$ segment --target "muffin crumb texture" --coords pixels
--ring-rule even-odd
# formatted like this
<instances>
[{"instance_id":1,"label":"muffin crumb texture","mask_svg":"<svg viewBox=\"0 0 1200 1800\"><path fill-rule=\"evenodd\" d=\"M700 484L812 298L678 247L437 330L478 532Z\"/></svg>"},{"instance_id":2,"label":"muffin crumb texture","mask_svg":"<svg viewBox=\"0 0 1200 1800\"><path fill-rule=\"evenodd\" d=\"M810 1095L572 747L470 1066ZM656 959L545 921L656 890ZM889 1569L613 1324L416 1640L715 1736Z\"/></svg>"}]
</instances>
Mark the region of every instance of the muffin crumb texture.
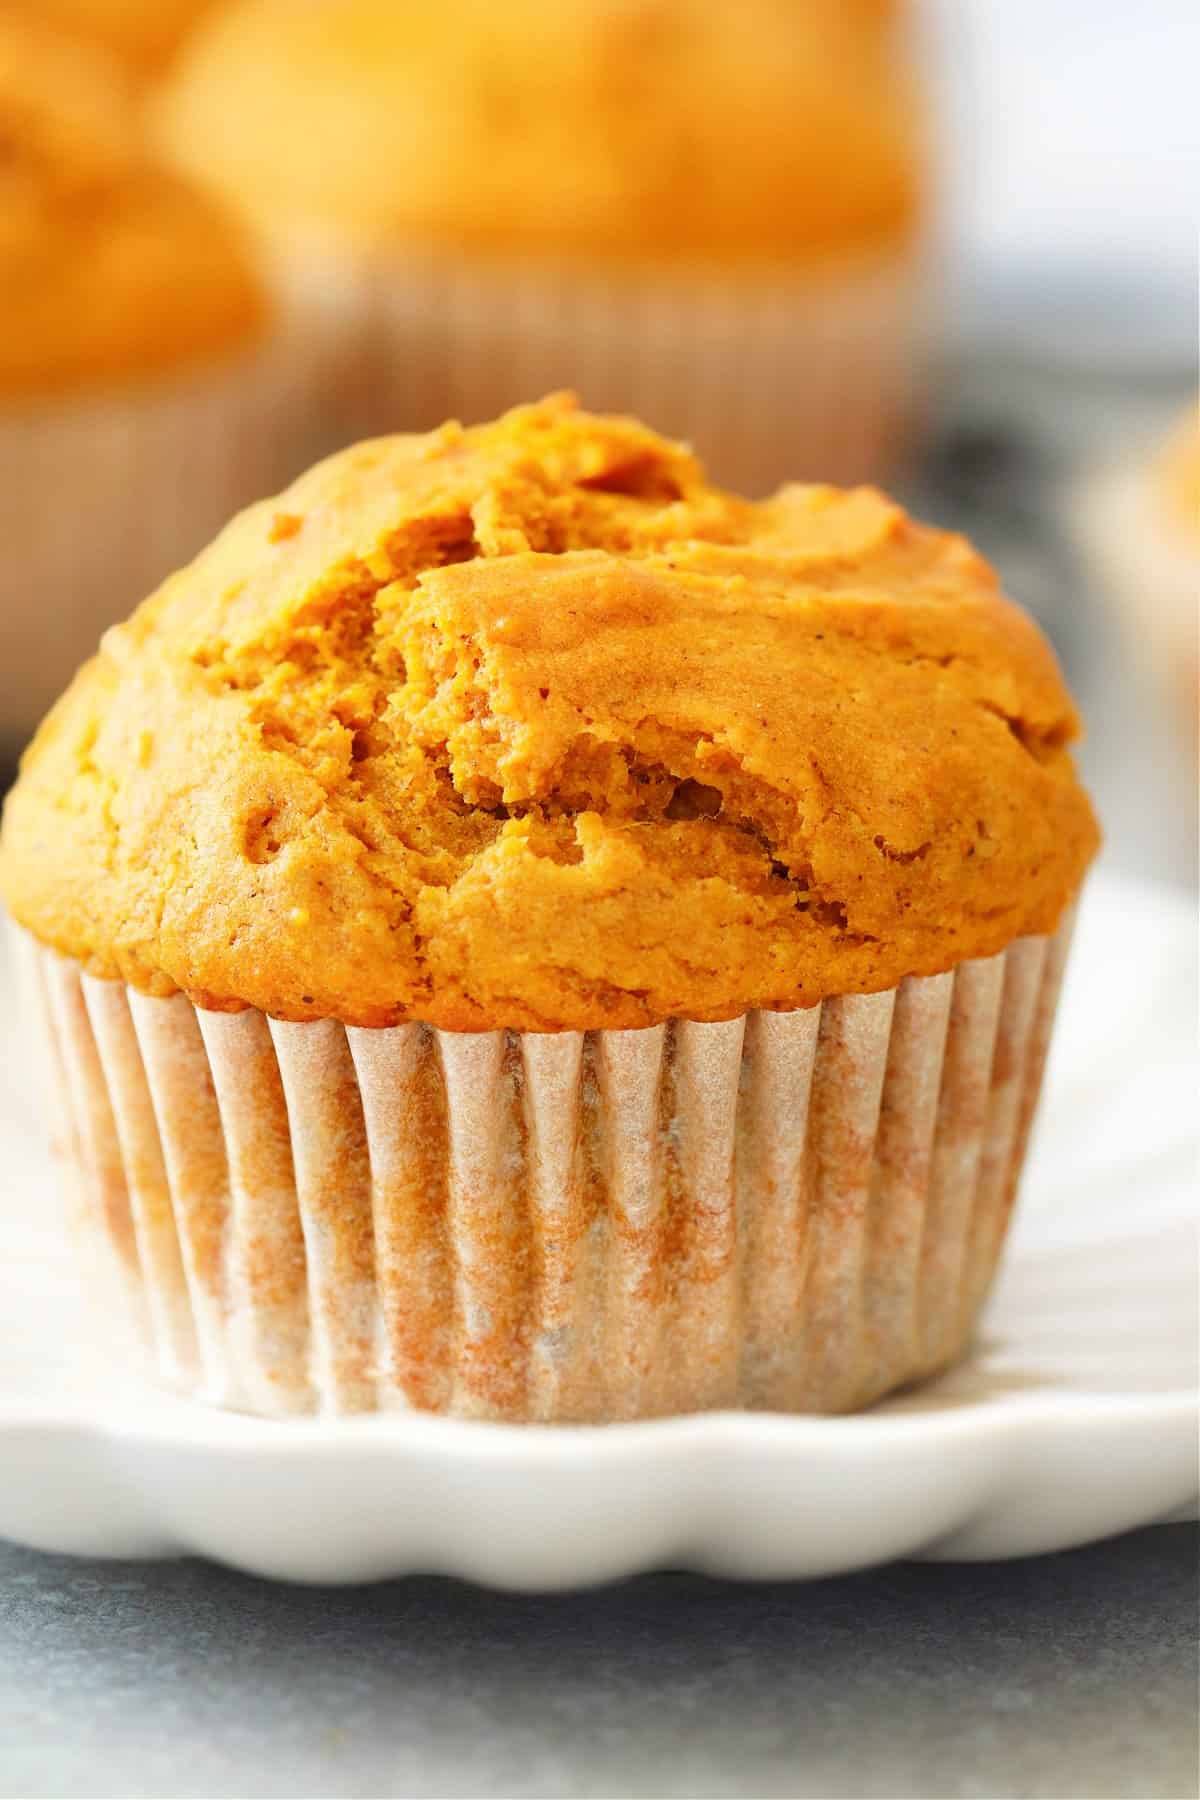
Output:
<instances>
[{"instance_id":1,"label":"muffin crumb texture","mask_svg":"<svg viewBox=\"0 0 1200 1800\"><path fill-rule=\"evenodd\" d=\"M446 1029L591 1029L807 1006L828 995L878 991L1054 929L1097 844L1096 826L1069 756L1079 723L1049 647L964 539L919 525L878 492L795 485L756 505L709 487L693 457L631 420L590 417L559 396L485 426L362 443L311 469L284 494L242 513L206 551L107 636L34 739L6 811L0 883L18 921L92 972L160 995L182 990L204 1007L379 1026L420 1018Z\"/></svg>"}]
</instances>

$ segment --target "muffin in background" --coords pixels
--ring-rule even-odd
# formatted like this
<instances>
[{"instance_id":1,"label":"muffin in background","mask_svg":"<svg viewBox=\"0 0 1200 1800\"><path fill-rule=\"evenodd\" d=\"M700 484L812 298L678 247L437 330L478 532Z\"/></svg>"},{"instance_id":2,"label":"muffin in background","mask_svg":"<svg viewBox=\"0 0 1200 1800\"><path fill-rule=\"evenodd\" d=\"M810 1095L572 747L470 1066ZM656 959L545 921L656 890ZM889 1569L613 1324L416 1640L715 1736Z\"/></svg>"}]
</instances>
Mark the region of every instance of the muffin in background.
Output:
<instances>
[{"instance_id":1,"label":"muffin in background","mask_svg":"<svg viewBox=\"0 0 1200 1800\"><path fill-rule=\"evenodd\" d=\"M123 62L133 75L152 78L162 73L203 14L212 9L216 0L3 0L7 9L19 16L90 43Z\"/></svg>"},{"instance_id":2,"label":"muffin in background","mask_svg":"<svg viewBox=\"0 0 1200 1800\"><path fill-rule=\"evenodd\" d=\"M594 405L651 415L676 435L712 446L718 476L754 493L795 475L850 480L878 474L906 444L920 390L925 290L923 116L905 54L902 8L828 0L573 0L456 0L428 9L375 0L242 0L212 17L190 42L159 106L164 142L185 168L242 209L268 242L283 291L304 312L353 325L358 358L339 425L350 436L488 417L535 391L570 385Z\"/></svg>"},{"instance_id":3,"label":"muffin in background","mask_svg":"<svg viewBox=\"0 0 1200 1800\"><path fill-rule=\"evenodd\" d=\"M1113 607L1128 650L1147 673L1193 749L1200 708L1200 411L1193 406L1156 445L1093 473L1084 485L1076 512L1084 548L1095 564L1104 592Z\"/></svg>"},{"instance_id":4,"label":"muffin in background","mask_svg":"<svg viewBox=\"0 0 1200 1800\"><path fill-rule=\"evenodd\" d=\"M793 485L758 506L709 486L692 457L632 420L588 417L558 398L473 430L377 440L343 451L240 518L106 640L41 726L5 808L0 880L56 1059L70 1162L167 1381L213 1402L268 1413L416 1408L483 1418L599 1421L732 1406L824 1412L854 1408L961 1355L999 1256L1028 1139L1078 890L1097 839L1069 752L1079 722L1048 646L964 540L916 524L876 491Z\"/></svg>"},{"instance_id":5,"label":"muffin in background","mask_svg":"<svg viewBox=\"0 0 1200 1800\"><path fill-rule=\"evenodd\" d=\"M277 486L315 453L314 372L275 323L243 230L212 197L163 164L141 135L132 93L119 66L82 44L56 36L0 7L0 130L6 150L0 169L0 531L5 549L0 598L6 626L0 669L0 753L12 753L106 626L205 540L234 507Z\"/></svg>"}]
</instances>

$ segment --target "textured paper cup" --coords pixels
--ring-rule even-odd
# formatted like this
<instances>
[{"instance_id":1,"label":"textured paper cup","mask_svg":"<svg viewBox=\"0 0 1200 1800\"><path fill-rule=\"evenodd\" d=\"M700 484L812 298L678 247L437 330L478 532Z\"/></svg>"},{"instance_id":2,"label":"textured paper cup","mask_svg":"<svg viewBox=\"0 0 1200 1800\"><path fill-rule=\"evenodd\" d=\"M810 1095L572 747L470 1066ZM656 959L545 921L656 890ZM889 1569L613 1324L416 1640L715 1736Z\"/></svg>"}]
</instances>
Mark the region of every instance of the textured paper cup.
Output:
<instances>
[{"instance_id":1,"label":"textured paper cup","mask_svg":"<svg viewBox=\"0 0 1200 1800\"><path fill-rule=\"evenodd\" d=\"M572 388L591 409L629 413L699 447L715 480L753 497L795 478L847 483L878 475L894 465L912 429L923 389L928 258L915 252L786 277L667 271L618 271L481 263L443 255L391 252L354 254L311 244L292 247L275 265L287 304L325 333L339 325L347 331L344 375L332 397L339 406L333 426L347 439L435 427L449 417L476 423L556 389Z\"/></svg>"},{"instance_id":2,"label":"textured paper cup","mask_svg":"<svg viewBox=\"0 0 1200 1800\"><path fill-rule=\"evenodd\" d=\"M489 1420L602 1421L729 1407L829 1413L854 1408L961 1355L999 1259L1036 1104L1071 927L1018 941L1003 954L873 995L834 998L811 1010L626 1031L451 1034L417 1024L382 1030L273 1022L257 1011L200 1012L183 996L159 1000L81 974L77 966L16 933L64 1103L63 1146L78 1179L89 1233L115 1261L164 1381L216 1404L270 1414L418 1408Z\"/></svg>"},{"instance_id":3,"label":"textured paper cup","mask_svg":"<svg viewBox=\"0 0 1200 1800\"><path fill-rule=\"evenodd\" d=\"M0 539L5 547L3 584L4 650L0 663L0 750L15 751L85 657L92 655L106 626L125 616L173 570L193 557L238 508L277 490L331 444L323 438L323 362L318 339L297 327L262 348L182 377L94 395L10 406L0 411Z\"/></svg>"}]
</instances>

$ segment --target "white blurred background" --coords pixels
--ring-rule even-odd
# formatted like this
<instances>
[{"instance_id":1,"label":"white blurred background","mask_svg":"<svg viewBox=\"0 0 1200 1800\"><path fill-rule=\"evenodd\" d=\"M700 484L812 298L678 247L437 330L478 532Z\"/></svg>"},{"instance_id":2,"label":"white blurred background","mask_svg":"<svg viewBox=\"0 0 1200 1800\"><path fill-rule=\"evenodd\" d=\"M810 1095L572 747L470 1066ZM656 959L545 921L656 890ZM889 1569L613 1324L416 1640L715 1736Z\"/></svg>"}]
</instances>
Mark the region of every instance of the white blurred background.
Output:
<instances>
[{"instance_id":1,"label":"white blurred background","mask_svg":"<svg viewBox=\"0 0 1200 1800\"><path fill-rule=\"evenodd\" d=\"M1031 335L1065 356L1119 352L1156 364L1193 358L1196 345L1196 246L1200 212L1200 8L1191 0L925 0L922 18L946 148L941 165L943 216L969 329L1028 344Z\"/></svg>"}]
</instances>

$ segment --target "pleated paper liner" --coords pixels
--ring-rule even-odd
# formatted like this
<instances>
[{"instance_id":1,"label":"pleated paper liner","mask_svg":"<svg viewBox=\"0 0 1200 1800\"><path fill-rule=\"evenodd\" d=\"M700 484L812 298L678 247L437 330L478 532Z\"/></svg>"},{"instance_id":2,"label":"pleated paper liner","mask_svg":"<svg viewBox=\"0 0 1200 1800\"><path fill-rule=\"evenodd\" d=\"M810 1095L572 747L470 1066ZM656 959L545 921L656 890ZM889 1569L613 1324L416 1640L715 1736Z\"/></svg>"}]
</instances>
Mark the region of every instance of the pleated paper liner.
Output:
<instances>
[{"instance_id":1,"label":"pleated paper liner","mask_svg":"<svg viewBox=\"0 0 1200 1800\"><path fill-rule=\"evenodd\" d=\"M1005 953L874 995L833 998L810 1010L627 1031L453 1034L414 1024L379 1031L196 1010L184 996L158 1000L81 974L76 965L16 934L44 1022L64 1111L63 1140L89 1222L79 1253L114 1256L164 1382L216 1404L272 1415L419 1408L490 1420L603 1421L730 1407L828 1412L852 1409L961 1355L998 1262L1036 1105L1068 942L1069 922L1052 938L1022 938Z\"/></svg>"},{"instance_id":2,"label":"pleated paper liner","mask_svg":"<svg viewBox=\"0 0 1200 1800\"><path fill-rule=\"evenodd\" d=\"M104 629L127 614L176 568L198 553L236 510L282 487L333 443L323 437L327 351L313 333L297 325L259 348L181 375L116 390L11 406L0 413L0 536L4 545L4 655L0 665L0 747L16 749L82 661L94 653Z\"/></svg>"},{"instance_id":3,"label":"pleated paper liner","mask_svg":"<svg viewBox=\"0 0 1200 1800\"><path fill-rule=\"evenodd\" d=\"M922 403L929 273L927 256L913 252L788 276L493 263L418 251L347 252L311 245L292 249L276 263L282 293L297 314L346 331L346 361L330 398L338 408L336 430L347 439L434 427L451 417L473 424L557 389L573 389L590 410L630 413L696 447L715 481L756 497L793 478L848 482L885 475L901 458Z\"/></svg>"}]
</instances>

